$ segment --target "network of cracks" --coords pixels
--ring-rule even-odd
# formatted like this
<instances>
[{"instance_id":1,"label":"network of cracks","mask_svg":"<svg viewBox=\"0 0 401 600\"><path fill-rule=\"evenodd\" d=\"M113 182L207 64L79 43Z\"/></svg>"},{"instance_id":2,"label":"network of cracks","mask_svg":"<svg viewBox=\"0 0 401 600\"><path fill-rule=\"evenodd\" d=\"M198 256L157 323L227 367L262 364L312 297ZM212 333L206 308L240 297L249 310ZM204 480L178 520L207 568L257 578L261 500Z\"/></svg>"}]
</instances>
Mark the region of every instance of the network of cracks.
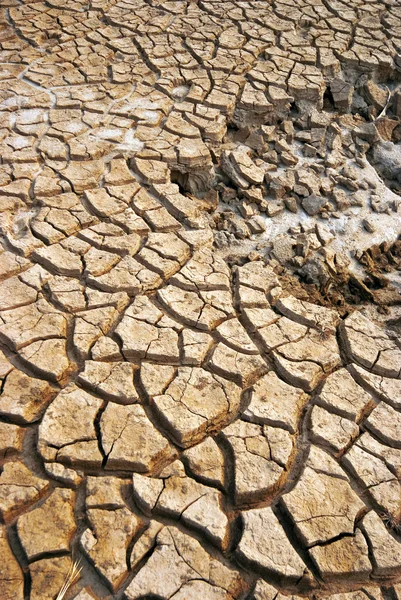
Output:
<instances>
[{"instance_id":1,"label":"network of cracks","mask_svg":"<svg viewBox=\"0 0 401 600\"><path fill-rule=\"evenodd\" d=\"M0 599L5 600L55 600L74 561L81 566L80 580L67 591L66 600L200 600L283 600L287 599L398 600L401 596L401 345L396 333L401 313L396 277L401 229L401 91L401 8L398 1L341 0L165 0L3 0L0 9L0 468ZM353 275L347 298L318 293L356 260L391 274L391 282L375 273L367 284ZM309 298L308 287L288 287L288 276L316 287ZM381 250L365 250L382 241Z\"/></svg>"}]
</instances>

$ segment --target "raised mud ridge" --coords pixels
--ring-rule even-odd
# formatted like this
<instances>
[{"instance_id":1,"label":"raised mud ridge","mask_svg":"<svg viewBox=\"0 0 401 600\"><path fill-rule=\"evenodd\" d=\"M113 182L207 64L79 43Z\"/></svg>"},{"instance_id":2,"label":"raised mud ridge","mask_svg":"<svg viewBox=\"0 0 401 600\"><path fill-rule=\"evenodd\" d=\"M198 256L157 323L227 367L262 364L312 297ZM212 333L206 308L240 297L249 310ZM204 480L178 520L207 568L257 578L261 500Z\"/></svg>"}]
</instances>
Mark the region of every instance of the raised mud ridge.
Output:
<instances>
[{"instance_id":1,"label":"raised mud ridge","mask_svg":"<svg viewBox=\"0 0 401 600\"><path fill-rule=\"evenodd\" d=\"M65 600L278 600L293 599L401 600L401 377L400 310L401 220L401 7L398 0L164 1L148 0L2 0L0 11L0 244L0 600L54 600L73 561L80 560L82 575Z\"/></svg>"}]
</instances>

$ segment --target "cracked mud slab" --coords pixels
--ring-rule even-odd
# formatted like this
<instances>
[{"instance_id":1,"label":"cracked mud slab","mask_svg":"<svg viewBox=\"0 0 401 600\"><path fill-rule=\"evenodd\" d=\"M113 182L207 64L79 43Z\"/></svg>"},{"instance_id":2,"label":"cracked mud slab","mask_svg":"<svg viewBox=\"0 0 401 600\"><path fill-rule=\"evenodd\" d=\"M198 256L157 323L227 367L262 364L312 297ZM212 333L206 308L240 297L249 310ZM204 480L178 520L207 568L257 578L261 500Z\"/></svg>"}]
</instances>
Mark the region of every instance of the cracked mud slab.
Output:
<instances>
[{"instance_id":1,"label":"cracked mud slab","mask_svg":"<svg viewBox=\"0 0 401 600\"><path fill-rule=\"evenodd\" d=\"M68 592L65 600L283 600L287 598L317 600L396 600L401 598L401 279L401 198L401 9L397 0L282 0L278 1L196 0L2 0L0 14L0 600L54 600L74 560L82 566L81 578Z\"/></svg>"}]
</instances>

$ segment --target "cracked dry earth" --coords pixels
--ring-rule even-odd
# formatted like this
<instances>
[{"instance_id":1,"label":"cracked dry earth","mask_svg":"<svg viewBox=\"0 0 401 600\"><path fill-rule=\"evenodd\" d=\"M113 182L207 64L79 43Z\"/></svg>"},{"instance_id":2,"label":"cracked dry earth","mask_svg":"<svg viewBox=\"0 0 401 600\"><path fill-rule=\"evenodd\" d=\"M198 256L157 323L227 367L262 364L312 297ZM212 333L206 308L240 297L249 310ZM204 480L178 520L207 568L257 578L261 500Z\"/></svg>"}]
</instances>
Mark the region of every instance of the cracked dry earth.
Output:
<instances>
[{"instance_id":1,"label":"cracked dry earth","mask_svg":"<svg viewBox=\"0 0 401 600\"><path fill-rule=\"evenodd\" d=\"M287 597L342 600L401 599L401 346L396 333L401 315L397 280L397 236L401 233L400 82L401 8L397 0L158 1L154 0L1 0L0 138L1 272L0 301L0 600L54 600L73 561L81 560L81 578L68 592L66 599L283 600ZM325 294L339 273L353 273L346 296ZM367 257L380 263L387 275L367 274Z\"/></svg>"}]
</instances>

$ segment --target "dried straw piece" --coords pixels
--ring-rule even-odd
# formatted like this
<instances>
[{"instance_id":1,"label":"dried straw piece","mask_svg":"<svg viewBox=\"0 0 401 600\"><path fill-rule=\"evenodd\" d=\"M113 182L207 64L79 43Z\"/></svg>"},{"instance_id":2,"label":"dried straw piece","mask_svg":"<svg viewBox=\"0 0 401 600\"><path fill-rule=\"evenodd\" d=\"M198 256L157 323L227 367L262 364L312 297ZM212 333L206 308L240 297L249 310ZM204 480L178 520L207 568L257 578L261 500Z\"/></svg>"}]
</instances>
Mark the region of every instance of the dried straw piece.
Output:
<instances>
[{"instance_id":1,"label":"dried straw piece","mask_svg":"<svg viewBox=\"0 0 401 600\"><path fill-rule=\"evenodd\" d=\"M63 585L57 596L56 600L63 600L68 590L72 586L79 580L82 569L82 567L80 564L80 560L77 560L72 563Z\"/></svg>"}]
</instances>

